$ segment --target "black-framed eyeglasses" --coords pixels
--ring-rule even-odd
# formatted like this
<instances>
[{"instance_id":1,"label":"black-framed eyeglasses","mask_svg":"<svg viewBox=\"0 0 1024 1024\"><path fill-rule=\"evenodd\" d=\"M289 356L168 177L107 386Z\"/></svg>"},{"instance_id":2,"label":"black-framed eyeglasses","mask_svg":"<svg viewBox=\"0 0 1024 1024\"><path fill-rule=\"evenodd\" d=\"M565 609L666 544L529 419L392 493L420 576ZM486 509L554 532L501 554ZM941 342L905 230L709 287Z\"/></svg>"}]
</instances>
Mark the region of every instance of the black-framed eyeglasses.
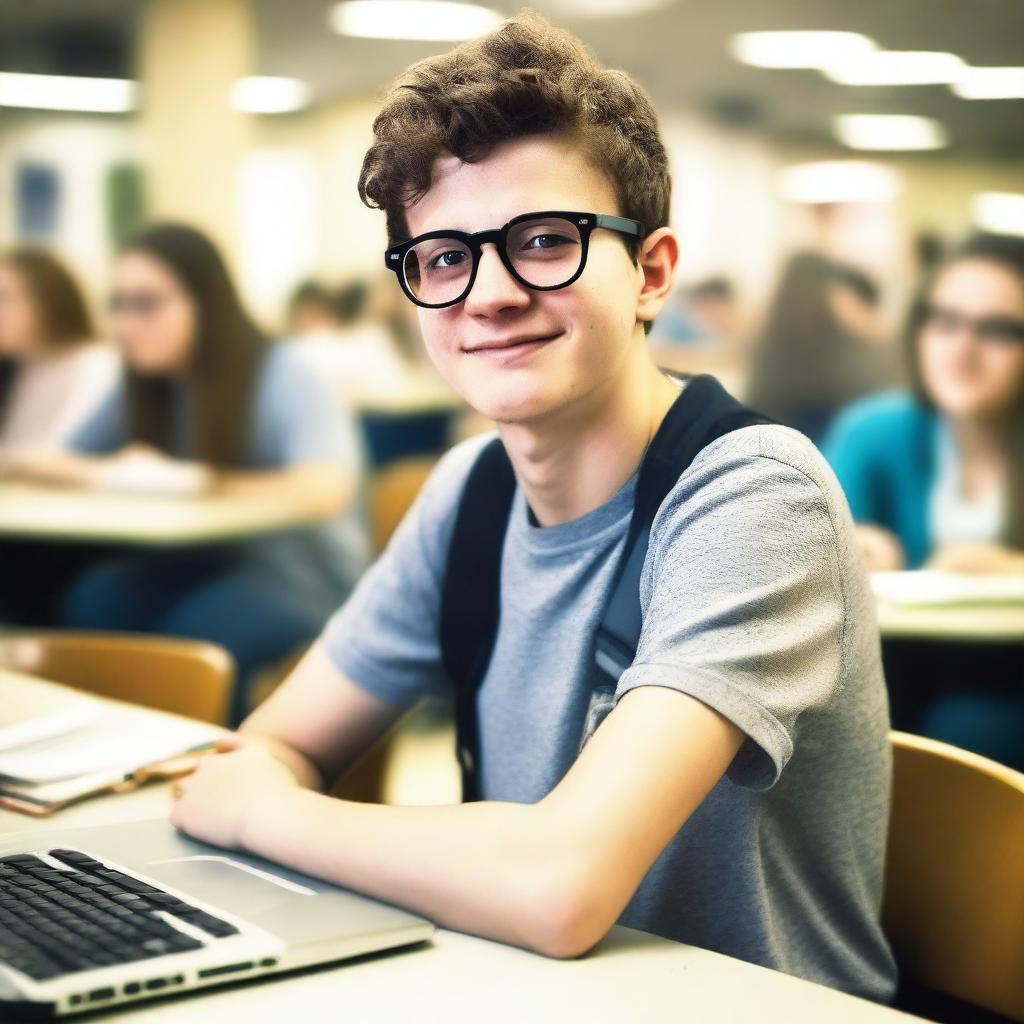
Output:
<instances>
[{"instance_id":1,"label":"black-framed eyeglasses","mask_svg":"<svg viewBox=\"0 0 1024 1024\"><path fill-rule=\"evenodd\" d=\"M475 283L483 243L494 243L504 266L518 282L533 290L553 290L566 287L580 277L586 264L591 232L596 228L605 228L628 236L643 237L643 226L639 221L619 216L567 211L542 211L519 215L497 229L469 233L452 229L428 232L389 248L385 254L385 265L396 273L404 291L411 301L424 308L440 308L454 305L466 298Z\"/></svg>"},{"instance_id":2,"label":"black-framed eyeglasses","mask_svg":"<svg viewBox=\"0 0 1024 1024\"><path fill-rule=\"evenodd\" d=\"M1024 344L1024 319L1005 316L971 317L942 306L930 303L925 304L921 312L920 324L923 329L927 329L937 334L954 334L967 327L982 341L1003 345L1010 344Z\"/></svg>"}]
</instances>

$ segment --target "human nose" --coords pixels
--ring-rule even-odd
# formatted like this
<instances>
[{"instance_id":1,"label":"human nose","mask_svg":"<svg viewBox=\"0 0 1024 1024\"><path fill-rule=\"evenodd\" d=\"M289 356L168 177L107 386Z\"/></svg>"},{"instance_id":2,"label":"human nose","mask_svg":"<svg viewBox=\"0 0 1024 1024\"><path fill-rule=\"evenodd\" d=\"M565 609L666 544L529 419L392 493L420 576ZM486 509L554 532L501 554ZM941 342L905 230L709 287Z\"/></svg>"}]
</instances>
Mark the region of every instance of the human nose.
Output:
<instances>
[{"instance_id":1,"label":"human nose","mask_svg":"<svg viewBox=\"0 0 1024 1024\"><path fill-rule=\"evenodd\" d=\"M477 316L489 316L508 308L523 308L529 305L530 299L529 291L510 274L501 259L496 246L492 243L486 243L481 247L475 281L465 301L466 313Z\"/></svg>"}]
</instances>

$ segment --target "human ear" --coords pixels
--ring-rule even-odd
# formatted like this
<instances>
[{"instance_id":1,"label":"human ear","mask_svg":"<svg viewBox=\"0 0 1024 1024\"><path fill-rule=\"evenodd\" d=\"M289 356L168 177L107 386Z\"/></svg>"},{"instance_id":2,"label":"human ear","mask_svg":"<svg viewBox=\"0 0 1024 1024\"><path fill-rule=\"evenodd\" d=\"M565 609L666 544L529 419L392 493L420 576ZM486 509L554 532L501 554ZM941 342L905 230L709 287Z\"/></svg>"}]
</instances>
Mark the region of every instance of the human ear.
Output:
<instances>
[{"instance_id":1,"label":"human ear","mask_svg":"<svg viewBox=\"0 0 1024 1024\"><path fill-rule=\"evenodd\" d=\"M652 232L643 240L638 260L638 268L641 272L637 302L637 321L653 321L663 309L674 286L679 256L678 238L670 227L661 227Z\"/></svg>"}]
</instances>

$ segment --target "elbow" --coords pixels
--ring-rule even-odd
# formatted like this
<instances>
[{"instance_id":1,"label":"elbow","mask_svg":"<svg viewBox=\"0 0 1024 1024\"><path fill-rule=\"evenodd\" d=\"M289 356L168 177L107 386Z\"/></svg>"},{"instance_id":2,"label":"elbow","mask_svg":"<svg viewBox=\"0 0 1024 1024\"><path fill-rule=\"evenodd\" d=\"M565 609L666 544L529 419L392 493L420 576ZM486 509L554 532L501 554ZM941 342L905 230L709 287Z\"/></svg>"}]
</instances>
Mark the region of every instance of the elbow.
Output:
<instances>
[{"instance_id":1,"label":"elbow","mask_svg":"<svg viewBox=\"0 0 1024 1024\"><path fill-rule=\"evenodd\" d=\"M522 923L523 945L542 955L559 960L579 958L589 952L612 928L618 913L602 896L601 887L583 878L556 872L534 882L529 896L521 905L524 915Z\"/></svg>"}]
</instances>

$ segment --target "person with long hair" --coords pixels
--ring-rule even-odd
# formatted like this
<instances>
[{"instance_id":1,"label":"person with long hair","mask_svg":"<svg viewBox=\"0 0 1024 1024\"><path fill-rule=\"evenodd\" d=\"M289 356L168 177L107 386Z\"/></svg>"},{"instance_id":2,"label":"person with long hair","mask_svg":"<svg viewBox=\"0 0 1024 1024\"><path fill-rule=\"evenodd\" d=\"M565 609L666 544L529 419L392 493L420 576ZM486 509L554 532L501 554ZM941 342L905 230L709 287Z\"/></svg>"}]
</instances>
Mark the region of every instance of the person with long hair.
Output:
<instances>
[{"instance_id":1,"label":"person with long hair","mask_svg":"<svg viewBox=\"0 0 1024 1024\"><path fill-rule=\"evenodd\" d=\"M864 317L849 315L856 307L871 307L877 300L873 283L862 273L814 252L799 252L785 266L754 351L746 402L752 407L805 434L817 444L821 442L834 417L844 406L862 395L893 386L898 376L896 361L865 330Z\"/></svg>"},{"instance_id":2,"label":"person with long hair","mask_svg":"<svg viewBox=\"0 0 1024 1024\"><path fill-rule=\"evenodd\" d=\"M55 256L41 248L22 246L0 254L0 449L60 443L89 413L110 386L117 372L117 356L113 348L96 341L85 298L70 272Z\"/></svg>"},{"instance_id":3,"label":"person with long hair","mask_svg":"<svg viewBox=\"0 0 1024 1024\"><path fill-rule=\"evenodd\" d=\"M925 568L967 572L1024 573L1024 238L976 234L939 265L911 310L906 335L911 391L873 396L854 404L838 418L823 448L846 492L867 566L874 571ZM919 726L919 730L1024 767L1024 696L1017 691L989 698L980 693L958 694L932 704Z\"/></svg>"},{"instance_id":4,"label":"person with long hair","mask_svg":"<svg viewBox=\"0 0 1024 1024\"><path fill-rule=\"evenodd\" d=\"M270 344L245 312L220 253L204 235L186 226L167 224L149 228L128 243L117 261L111 307L113 332L127 366L121 383L70 440L70 452L25 459L14 468L22 474L90 486L131 486L139 475L162 489L244 495L272 503L297 503L323 518L323 525L298 528L253 541L123 557L92 567L72 584L61 604L58 620L67 627L148 631L206 639L222 644L236 656L240 681L231 717L244 714L247 684L255 669L288 655L317 634L332 611L344 599L370 557L361 484L362 452L353 420L287 343Z\"/></svg>"},{"instance_id":5,"label":"person with long hair","mask_svg":"<svg viewBox=\"0 0 1024 1024\"><path fill-rule=\"evenodd\" d=\"M912 308L905 337L912 390L871 396L845 409L826 439L824 450L847 493L869 569L886 570L923 567L973 571L1024 571L1024 239L976 234L941 265Z\"/></svg>"}]
</instances>

